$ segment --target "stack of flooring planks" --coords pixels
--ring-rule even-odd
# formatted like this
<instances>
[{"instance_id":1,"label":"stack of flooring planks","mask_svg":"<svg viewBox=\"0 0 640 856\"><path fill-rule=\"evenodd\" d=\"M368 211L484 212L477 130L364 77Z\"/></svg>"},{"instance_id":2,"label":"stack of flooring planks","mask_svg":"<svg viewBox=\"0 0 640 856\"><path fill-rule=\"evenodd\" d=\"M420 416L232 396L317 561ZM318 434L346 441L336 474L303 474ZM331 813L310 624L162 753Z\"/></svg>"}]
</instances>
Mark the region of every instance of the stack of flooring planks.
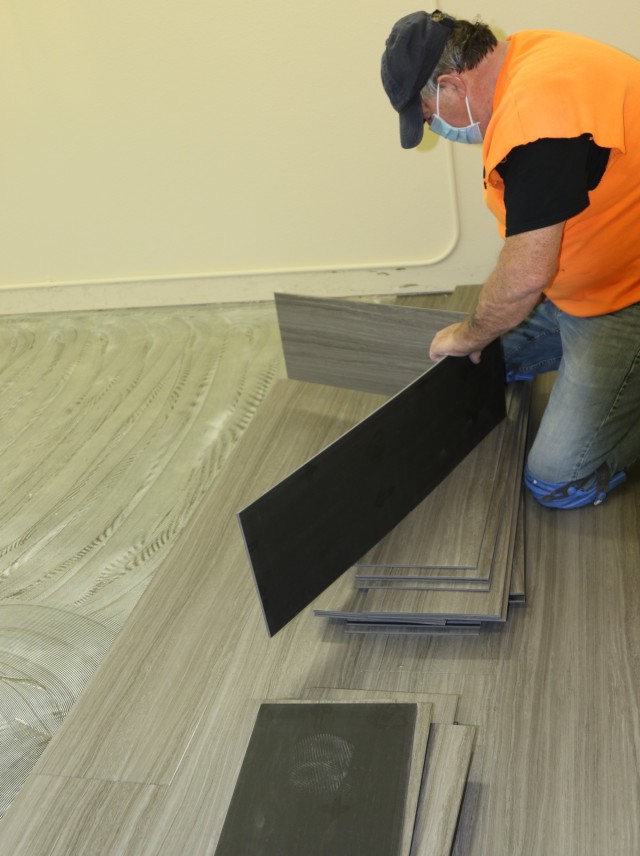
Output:
<instances>
[{"instance_id":1,"label":"stack of flooring planks","mask_svg":"<svg viewBox=\"0 0 640 856\"><path fill-rule=\"evenodd\" d=\"M496 428L411 512L390 533L356 562L355 591L345 599L344 592L334 592L333 601L315 608L319 616L345 621L349 632L477 632L485 624L506 621L509 604L525 602L524 521L521 502L521 479L529 409L529 386L511 384L507 392L508 418ZM430 340L436 330L463 317L457 313L384 305L374 305L278 295L276 301L288 374L298 379L392 394L425 362ZM469 311L476 300L477 288L461 287L449 299L449 309Z\"/></svg>"},{"instance_id":2,"label":"stack of flooring planks","mask_svg":"<svg viewBox=\"0 0 640 856\"><path fill-rule=\"evenodd\" d=\"M434 364L327 447L321 450L237 513L269 632L275 634L407 515L506 417L503 364L498 342L486 348L479 366L467 360L446 359ZM268 434L268 449L286 444L288 412L282 413L278 430L258 412L256 431ZM337 387L288 379L287 384L302 384L312 399ZM368 307L392 321L392 339L397 336L397 320L392 307ZM338 303L332 311L341 321L344 311L360 325L359 311L349 313L349 304ZM345 388L348 397L374 394L355 390ZM379 348L379 338L368 335L363 339ZM424 311L416 314L432 323L431 313ZM334 360L346 370L342 353ZM437 326L447 325L440 317ZM312 421L307 430L316 431Z\"/></svg>"},{"instance_id":3,"label":"stack of flooring planks","mask_svg":"<svg viewBox=\"0 0 640 856\"><path fill-rule=\"evenodd\" d=\"M475 727L453 724L453 714L435 710L443 697L421 692L409 698L401 693L320 689L311 689L304 700L272 700L261 703L216 849L216 856L235 856L239 853L273 854L307 852L337 856L448 856L451 851L475 742Z\"/></svg>"}]
</instances>

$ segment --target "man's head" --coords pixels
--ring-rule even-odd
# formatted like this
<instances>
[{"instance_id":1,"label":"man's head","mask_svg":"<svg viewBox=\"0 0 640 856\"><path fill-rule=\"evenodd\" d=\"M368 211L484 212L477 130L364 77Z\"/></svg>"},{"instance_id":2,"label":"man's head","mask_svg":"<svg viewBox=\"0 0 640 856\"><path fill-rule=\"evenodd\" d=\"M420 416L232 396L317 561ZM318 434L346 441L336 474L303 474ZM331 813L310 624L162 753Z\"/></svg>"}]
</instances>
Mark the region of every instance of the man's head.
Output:
<instances>
[{"instance_id":1,"label":"man's head","mask_svg":"<svg viewBox=\"0 0 640 856\"><path fill-rule=\"evenodd\" d=\"M448 73L460 73L474 68L497 46L497 39L486 24L457 20L437 10L432 13L416 12L402 18L395 24L387 41L381 64L382 82L392 105L400 115L400 129L401 143L404 148L413 148L422 141L425 117L423 111L423 98L435 97L439 78Z\"/></svg>"}]
</instances>

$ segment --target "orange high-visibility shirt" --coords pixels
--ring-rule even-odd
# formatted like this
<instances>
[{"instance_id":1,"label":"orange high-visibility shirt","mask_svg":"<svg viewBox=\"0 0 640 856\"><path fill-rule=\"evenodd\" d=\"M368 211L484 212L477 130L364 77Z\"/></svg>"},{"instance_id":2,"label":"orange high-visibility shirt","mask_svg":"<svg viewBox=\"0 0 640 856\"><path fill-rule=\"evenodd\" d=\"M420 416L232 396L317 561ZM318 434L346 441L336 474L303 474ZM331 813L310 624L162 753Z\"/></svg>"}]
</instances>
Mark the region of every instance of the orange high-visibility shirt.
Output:
<instances>
[{"instance_id":1,"label":"orange high-visibility shirt","mask_svg":"<svg viewBox=\"0 0 640 856\"><path fill-rule=\"evenodd\" d=\"M561 309L578 317L610 313L640 300L640 62L621 52L591 39L552 31L522 31L509 38L509 49L497 82L492 113L483 144L486 203L496 217L503 237L505 233L504 183L495 168L513 148L543 138L572 138L589 133L599 146L611 149L608 165L598 187L589 192L590 206L566 222L557 273L545 293Z\"/></svg>"}]
</instances>

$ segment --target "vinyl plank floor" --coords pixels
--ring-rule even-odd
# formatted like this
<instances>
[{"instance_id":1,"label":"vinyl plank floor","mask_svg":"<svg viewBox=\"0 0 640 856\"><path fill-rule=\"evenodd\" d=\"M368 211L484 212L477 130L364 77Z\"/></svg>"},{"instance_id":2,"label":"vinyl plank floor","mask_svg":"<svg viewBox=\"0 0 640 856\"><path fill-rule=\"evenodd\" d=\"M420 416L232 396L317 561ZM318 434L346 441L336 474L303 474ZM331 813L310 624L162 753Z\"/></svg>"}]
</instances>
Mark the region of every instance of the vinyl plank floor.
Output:
<instances>
[{"instance_id":1,"label":"vinyl plank floor","mask_svg":"<svg viewBox=\"0 0 640 856\"><path fill-rule=\"evenodd\" d=\"M275 299L288 378L384 394L394 395L426 371L432 363L428 356L429 344L437 331L462 318L463 314L438 309L418 310L393 305L276 294Z\"/></svg>"},{"instance_id":2,"label":"vinyl plank floor","mask_svg":"<svg viewBox=\"0 0 640 856\"><path fill-rule=\"evenodd\" d=\"M55 774L81 769L84 776L160 784L169 784L204 707L207 692L215 691L234 641L228 624L211 624L209 605L225 597L231 606L241 597L254 609L259 610L239 530L233 514L261 484L265 487L308 458L308 452L334 440L381 402L381 397L279 380L266 400L257 421L253 421L238 443L238 466L223 468L214 487L182 533L179 545L156 575L145 595L144 616L130 623L130 631L119 635L96 674L96 691L82 697L73 710L70 728L78 728L86 736L74 757L54 738L42 771ZM127 707L126 719L114 718L114 707ZM272 429L284 442L275 450L272 444ZM130 657L132 644L137 652L136 658ZM149 698L157 698L157 705L149 705Z\"/></svg>"},{"instance_id":3,"label":"vinyl plank floor","mask_svg":"<svg viewBox=\"0 0 640 856\"><path fill-rule=\"evenodd\" d=\"M637 572L640 556L637 467L626 485L599 507L558 514L527 500L527 607L513 612L501 632L473 638L423 640L371 637L350 649L351 661L342 660L340 682L363 688L382 686L410 691L428 683L434 690L460 692L459 721L478 724L478 740L453 852L455 856L503 856L516 852L531 856L544 856L549 852L580 854L620 853L629 856L638 850L637 803L639 785L634 757L640 740L637 706L638 686L632 676L640 633L634 619L638 611ZM327 681L332 671L319 661L312 668L312 677L318 683Z\"/></svg>"},{"instance_id":4,"label":"vinyl plank floor","mask_svg":"<svg viewBox=\"0 0 640 856\"><path fill-rule=\"evenodd\" d=\"M216 476L232 447L278 375L284 375L274 305L160 308L0 317L0 523L0 643L3 679L0 683L0 815L4 812L70 710Z\"/></svg>"},{"instance_id":5,"label":"vinyl plank floor","mask_svg":"<svg viewBox=\"0 0 640 856\"><path fill-rule=\"evenodd\" d=\"M140 852L152 831L149 822L153 810L159 808L166 793L166 788L150 785L34 775L29 781L28 786L15 800L10 811L3 819L0 832L3 854L30 853L51 856L103 856ZM28 805L25 811L20 810L23 802Z\"/></svg>"},{"instance_id":6,"label":"vinyl plank floor","mask_svg":"<svg viewBox=\"0 0 640 856\"><path fill-rule=\"evenodd\" d=\"M640 638L638 569L640 565L640 473L637 466L602 506L555 514L525 498L527 583L527 606L510 612L509 621L477 636L349 636L331 622L318 622L307 610L274 638L267 641L248 577L215 562L214 544L224 531L210 490L195 504L207 507L168 566L165 562L117 639L118 657L111 660L113 674L97 672L58 732L49 775L31 775L0 825L0 851L17 856L212 856L253 721L247 700L256 695L295 695L311 685L460 695L456 720L477 726L476 744L452 852L454 856L603 856L636 856L640 851L640 692L636 674ZM118 777L150 773L152 762L129 767L130 746L141 742L151 757L164 753L167 734L182 753L167 786L121 781ZM352 583L340 578L331 589L345 593ZM23 356L31 346L27 335L15 345ZM198 708L195 729L189 710Z\"/></svg>"}]
</instances>

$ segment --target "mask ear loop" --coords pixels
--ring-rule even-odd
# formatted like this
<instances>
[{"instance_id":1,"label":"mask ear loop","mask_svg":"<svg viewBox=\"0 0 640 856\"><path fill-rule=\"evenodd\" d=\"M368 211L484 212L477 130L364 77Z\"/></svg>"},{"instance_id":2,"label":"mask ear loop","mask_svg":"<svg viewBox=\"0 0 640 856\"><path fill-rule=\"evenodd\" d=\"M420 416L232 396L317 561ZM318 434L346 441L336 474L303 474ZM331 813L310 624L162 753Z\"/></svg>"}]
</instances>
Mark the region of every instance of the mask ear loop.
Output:
<instances>
[{"instance_id":1,"label":"mask ear loop","mask_svg":"<svg viewBox=\"0 0 640 856\"><path fill-rule=\"evenodd\" d=\"M439 102L440 85L438 81L437 87L436 104L436 115L440 117Z\"/></svg>"},{"instance_id":2,"label":"mask ear loop","mask_svg":"<svg viewBox=\"0 0 640 856\"><path fill-rule=\"evenodd\" d=\"M470 121L470 124L476 124L474 121L470 108L469 100L467 94L466 99L466 104L468 112L468 116Z\"/></svg>"}]
</instances>

